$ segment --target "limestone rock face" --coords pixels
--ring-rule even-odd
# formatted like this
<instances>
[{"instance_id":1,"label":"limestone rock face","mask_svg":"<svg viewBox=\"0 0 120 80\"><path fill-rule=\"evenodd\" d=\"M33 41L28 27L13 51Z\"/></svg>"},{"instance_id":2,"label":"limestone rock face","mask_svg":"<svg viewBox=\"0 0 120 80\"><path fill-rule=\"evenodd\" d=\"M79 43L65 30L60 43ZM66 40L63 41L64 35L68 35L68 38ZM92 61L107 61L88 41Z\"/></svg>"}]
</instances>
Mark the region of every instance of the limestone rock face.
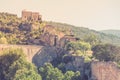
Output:
<instances>
[{"instance_id":1,"label":"limestone rock face","mask_svg":"<svg viewBox=\"0 0 120 80\"><path fill-rule=\"evenodd\" d=\"M38 30L40 26L41 25L33 23L29 23L25 22L27 23L22 23L19 25L19 29L22 30L29 31Z\"/></svg>"},{"instance_id":2,"label":"limestone rock face","mask_svg":"<svg viewBox=\"0 0 120 80\"><path fill-rule=\"evenodd\" d=\"M84 62L84 58L83 58L79 56L72 56L70 57L71 61L67 63L66 64L66 68L67 70L71 70L76 71L74 70L79 71L80 71L82 67L83 70Z\"/></svg>"},{"instance_id":3,"label":"limestone rock face","mask_svg":"<svg viewBox=\"0 0 120 80\"><path fill-rule=\"evenodd\" d=\"M37 67L39 67L43 65L45 64L43 63L50 62L55 58L57 57L57 52L55 47L43 47L37 52L39 53L37 53L33 56L32 61Z\"/></svg>"},{"instance_id":4,"label":"limestone rock face","mask_svg":"<svg viewBox=\"0 0 120 80\"><path fill-rule=\"evenodd\" d=\"M21 23L19 26L20 30L22 30L31 31L32 29L32 25L27 23Z\"/></svg>"},{"instance_id":5,"label":"limestone rock face","mask_svg":"<svg viewBox=\"0 0 120 80\"><path fill-rule=\"evenodd\" d=\"M91 70L92 76L91 80L120 80L120 69L118 69L116 65L112 62L92 62L91 65Z\"/></svg>"},{"instance_id":6,"label":"limestone rock face","mask_svg":"<svg viewBox=\"0 0 120 80\"><path fill-rule=\"evenodd\" d=\"M40 40L46 45L55 46L57 43L57 36L56 35L52 35L52 34L45 32L47 33L45 33L40 36Z\"/></svg>"}]
</instances>

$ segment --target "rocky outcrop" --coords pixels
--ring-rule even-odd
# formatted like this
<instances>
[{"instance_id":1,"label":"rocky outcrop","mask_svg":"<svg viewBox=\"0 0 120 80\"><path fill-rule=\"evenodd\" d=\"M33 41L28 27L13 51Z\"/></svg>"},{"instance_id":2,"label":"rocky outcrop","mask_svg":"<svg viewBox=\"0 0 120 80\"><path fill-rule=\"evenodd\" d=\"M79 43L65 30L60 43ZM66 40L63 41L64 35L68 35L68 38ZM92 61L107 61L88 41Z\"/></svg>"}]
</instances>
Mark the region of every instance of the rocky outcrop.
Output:
<instances>
[{"instance_id":1,"label":"rocky outcrop","mask_svg":"<svg viewBox=\"0 0 120 80\"><path fill-rule=\"evenodd\" d=\"M33 56L32 61L37 67L43 66L45 64L43 63L50 62L57 57L57 52L55 47L43 47L37 52L39 53L37 53Z\"/></svg>"},{"instance_id":2,"label":"rocky outcrop","mask_svg":"<svg viewBox=\"0 0 120 80\"><path fill-rule=\"evenodd\" d=\"M56 46L58 42L58 38L57 35L49 34L51 33L45 32L47 33L43 33L40 37L40 39L44 44L45 45Z\"/></svg>"},{"instance_id":3,"label":"rocky outcrop","mask_svg":"<svg viewBox=\"0 0 120 80\"><path fill-rule=\"evenodd\" d=\"M112 62L92 62L91 65L91 73L92 75L91 80L120 80L120 69L117 68L116 64L115 64Z\"/></svg>"},{"instance_id":4,"label":"rocky outcrop","mask_svg":"<svg viewBox=\"0 0 120 80\"><path fill-rule=\"evenodd\" d=\"M72 71L80 71L80 74L81 74L81 78L83 78L83 77L85 73L84 73L85 68L84 67L85 65L84 65L84 58L80 56L70 56L68 57L69 58L64 60L67 63L65 64L65 68L66 70L72 70ZM67 60L68 60L68 61ZM67 61L67 62L66 61ZM84 80L84 79L83 80Z\"/></svg>"},{"instance_id":5,"label":"rocky outcrop","mask_svg":"<svg viewBox=\"0 0 120 80\"><path fill-rule=\"evenodd\" d=\"M25 22L23 24L22 22L19 26L19 29L22 30L27 31L31 31L39 29L40 25L38 24L31 23Z\"/></svg>"}]
</instances>

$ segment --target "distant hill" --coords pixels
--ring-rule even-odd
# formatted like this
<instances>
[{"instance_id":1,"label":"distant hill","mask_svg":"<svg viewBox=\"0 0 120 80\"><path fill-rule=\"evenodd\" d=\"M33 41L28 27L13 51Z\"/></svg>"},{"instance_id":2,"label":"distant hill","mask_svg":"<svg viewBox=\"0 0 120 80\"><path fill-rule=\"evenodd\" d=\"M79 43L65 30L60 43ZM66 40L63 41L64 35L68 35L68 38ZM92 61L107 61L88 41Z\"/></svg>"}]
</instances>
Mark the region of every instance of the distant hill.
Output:
<instances>
[{"instance_id":1,"label":"distant hill","mask_svg":"<svg viewBox=\"0 0 120 80\"><path fill-rule=\"evenodd\" d=\"M62 32L69 31L67 30L71 29L74 35L79 38L82 39L89 35L94 35L100 40L104 43L108 43L116 45L120 45L120 37L118 37L114 35L108 34L101 32L93 30L83 27L79 27L67 24L63 23L53 22L47 22L47 24L55 26L59 28L62 28L60 29L64 31Z\"/></svg>"},{"instance_id":2,"label":"distant hill","mask_svg":"<svg viewBox=\"0 0 120 80\"><path fill-rule=\"evenodd\" d=\"M103 31L99 31L105 33L106 34L110 34L116 36L120 38L120 30L101 30Z\"/></svg>"}]
</instances>

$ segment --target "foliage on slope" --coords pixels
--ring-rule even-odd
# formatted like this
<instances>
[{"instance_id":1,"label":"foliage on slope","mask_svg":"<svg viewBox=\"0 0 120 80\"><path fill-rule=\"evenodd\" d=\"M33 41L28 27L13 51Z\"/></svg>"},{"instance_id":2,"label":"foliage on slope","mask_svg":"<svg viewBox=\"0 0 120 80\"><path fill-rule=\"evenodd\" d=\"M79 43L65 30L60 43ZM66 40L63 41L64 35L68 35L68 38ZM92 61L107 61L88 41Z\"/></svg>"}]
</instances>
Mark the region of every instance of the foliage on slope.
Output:
<instances>
[{"instance_id":1,"label":"foliage on slope","mask_svg":"<svg viewBox=\"0 0 120 80\"><path fill-rule=\"evenodd\" d=\"M71 34L73 34L77 37L78 37L83 40L85 40L88 36L89 39L93 37L90 36L94 36L94 37L99 44L100 40L102 43L110 43L116 45L120 45L120 38L116 37L117 36L105 34L97 31L82 27L78 27L71 25L63 23L51 22L47 22L45 23L58 27L56 28L60 28L60 31L62 28L64 33L65 32L69 30L70 30L74 33Z\"/></svg>"},{"instance_id":2,"label":"foliage on slope","mask_svg":"<svg viewBox=\"0 0 120 80\"><path fill-rule=\"evenodd\" d=\"M42 32L43 25L44 27L46 22L46 25L49 25L54 26L54 30L55 28L57 35L60 31L61 32L67 35L72 34L73 34L77 37L84 41L88 42L93 45L94 45L95 42L100 43L100 41L104 43L111 43L116 45L120 45L120 38L113 35L110 35L102 33L82 27L76 27L72 25L64 24L66 23L61 23L51 22L43 21L41 25L39 22L33 22L31 23L35 25L35 26L32 27L38 26L36 30L32 29L30 24L31 24L30 22L22 22L22 20L15 15L14 14L4 13L0 13L0 32L4 35L5 33L4 39L5 37L8 41L5 43L12 44L27 44L31 43L32 45L31 41L33 41L35 39L39 39ZM27 26L22 25L22 27L26 27L27 29L28 30L22 29L21 28L21 24L29 25ZM93 38L94 40L92 43Z\"/></svg>"},{"instance_id":3,"label":"foliage on slope","mask_svg":"<svg viewBox=\"0 0 120 80\"><path fill-rule=\"evenodd\" d=\"M107 34L113 35L119 37L120 39L120 30L103 30L99 32L101 32Z\"/></svg>"},{"instance_id":4,"label":"foliage on slope","mask_svg":"<svg viewBox=\"0 0 120 80\"><path fill-rule=\"evenodd\" d=\"M1 53L0 58L0 80L41 80L41 76L37 73L37 68L31 63L27 62L24 54L22 50L20 49L7 49L9 50L5 50Z\"/></svg>"},{"instance_id":5,"label":"foliage on slope","mask_svg":"<svg viewBox=\"0 0 120 80\"><path fill-rule=\"evenodd\" d=\"M28 44L36 38L37 38L41 35L43 26L44 26L44 23L41 23L41 24L38 22L24 22L20 19L22 18L18 18L17 15L6 13L0 13L0 43L3 44ZM7 42L3 42L3 38L4 40Z\"/></svg>"}]
</instances>

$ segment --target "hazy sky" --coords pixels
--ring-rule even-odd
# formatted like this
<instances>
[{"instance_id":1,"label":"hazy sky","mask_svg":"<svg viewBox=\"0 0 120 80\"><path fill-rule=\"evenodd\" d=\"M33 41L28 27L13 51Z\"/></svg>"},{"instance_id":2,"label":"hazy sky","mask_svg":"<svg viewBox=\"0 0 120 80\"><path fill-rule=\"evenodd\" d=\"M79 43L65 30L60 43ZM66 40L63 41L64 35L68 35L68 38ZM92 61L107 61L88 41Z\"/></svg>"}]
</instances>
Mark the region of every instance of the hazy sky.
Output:
<instances>
[{"instance_id":1,"label":"hazy sky","mask_svg":"<svg viewBox=\"0 0 120 80\"><path fill-rule=\"evenodd\" d=\"M40 12L41 15L42 13L43 19L43 20L52 21L61 22L70 24L78 26L82 26L87 27L91 29L99 30L108 29L120 29L120 0L0 0L0 12L6 12L18 14L18 16L21 16L21 12L23 9L27 9L27 10Z\"/></svg>"}]
</instances>

